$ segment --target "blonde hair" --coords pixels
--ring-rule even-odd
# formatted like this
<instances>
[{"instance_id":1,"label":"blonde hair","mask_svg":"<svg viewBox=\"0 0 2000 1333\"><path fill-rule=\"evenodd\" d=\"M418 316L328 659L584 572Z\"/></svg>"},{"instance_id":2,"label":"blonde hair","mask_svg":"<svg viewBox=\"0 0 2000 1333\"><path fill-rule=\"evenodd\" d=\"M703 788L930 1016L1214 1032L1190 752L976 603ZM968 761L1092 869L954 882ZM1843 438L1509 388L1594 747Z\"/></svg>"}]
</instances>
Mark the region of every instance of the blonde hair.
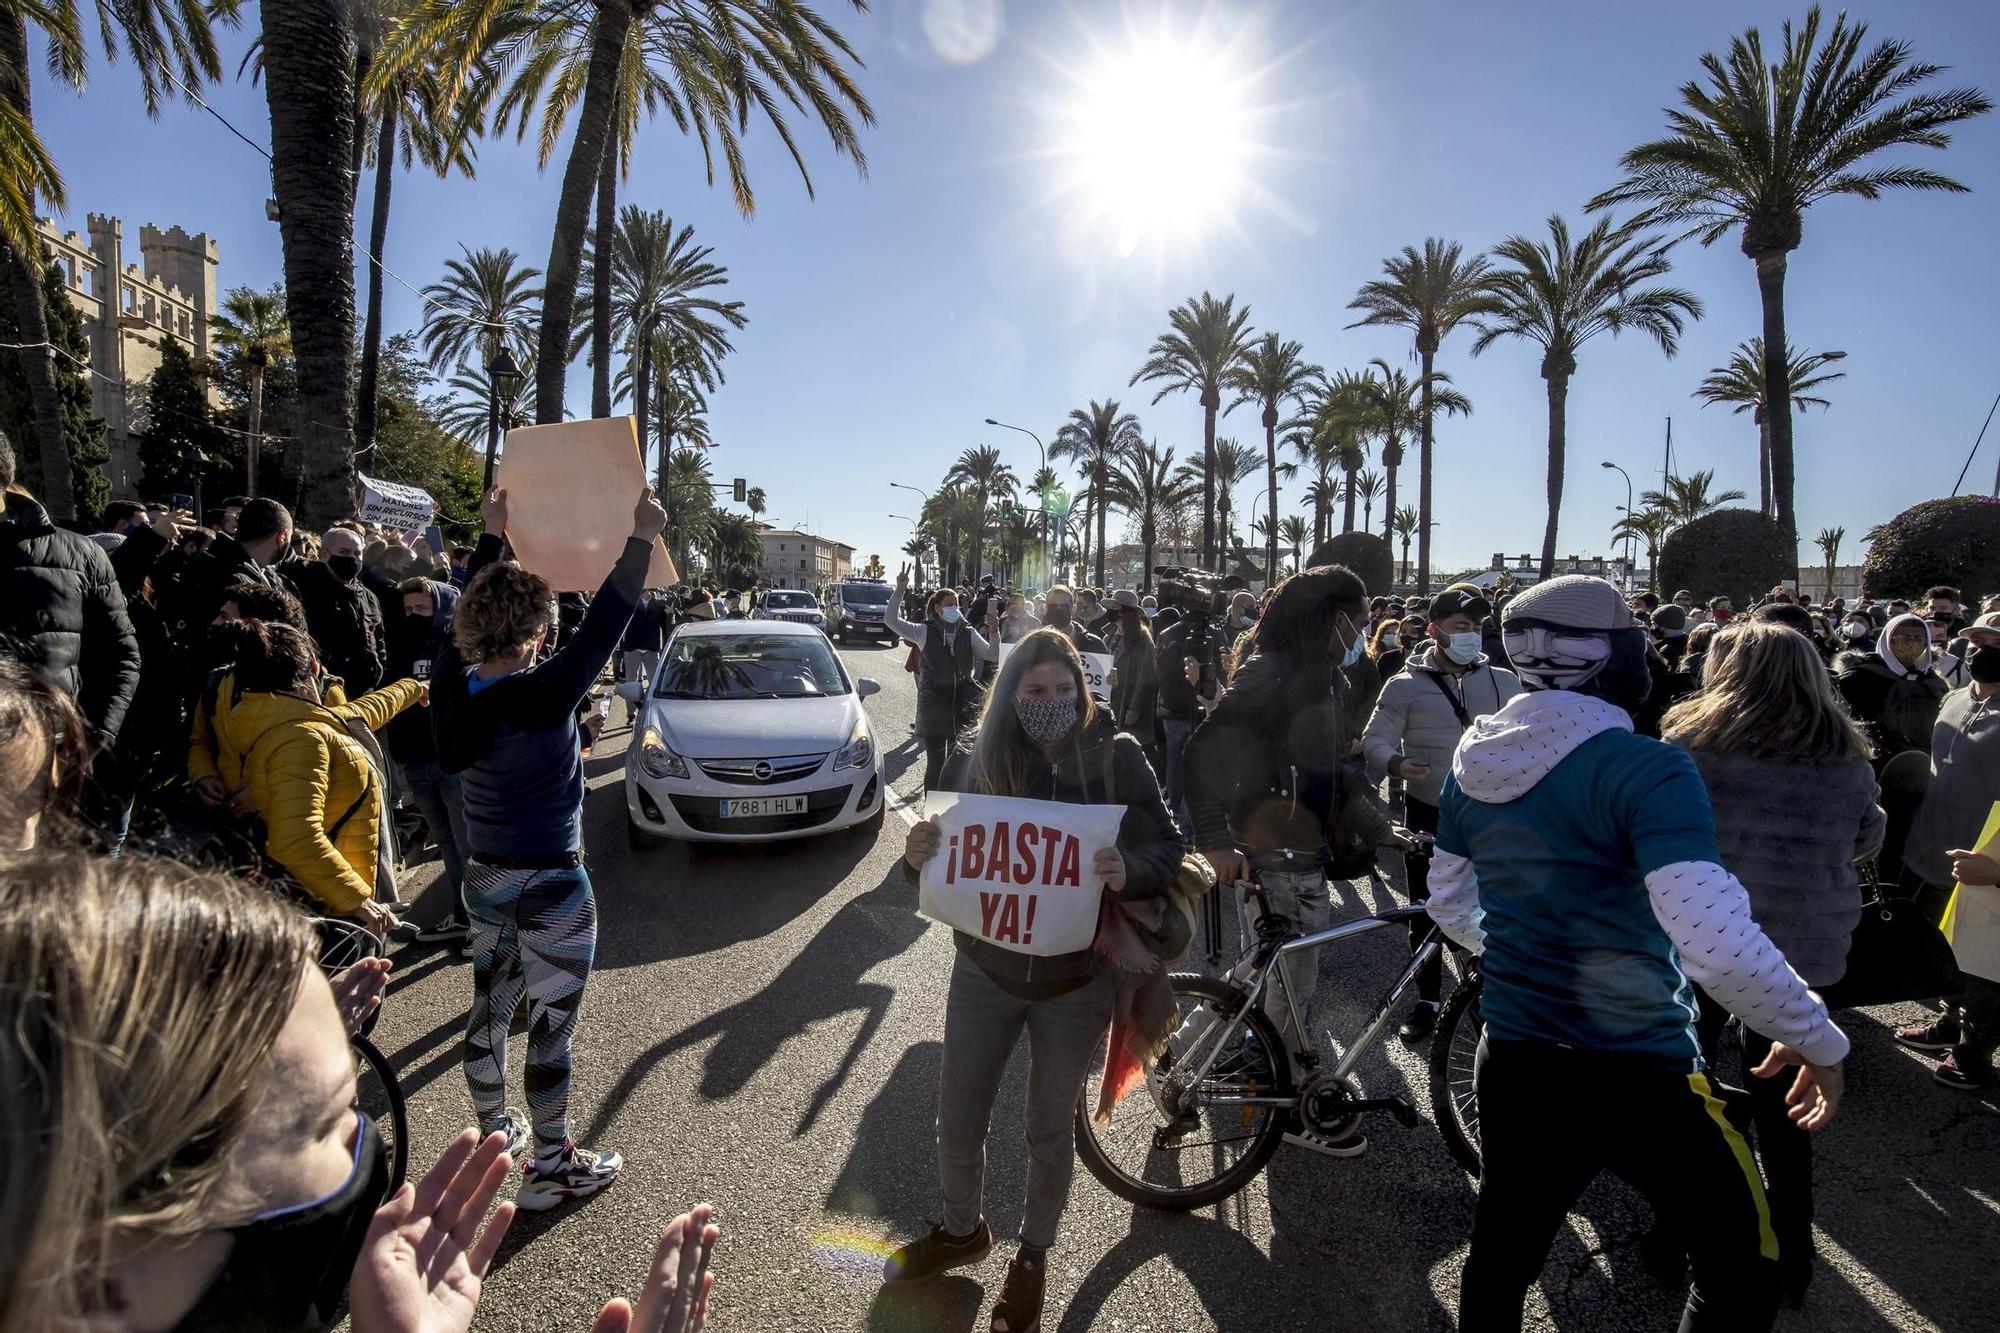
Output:
<instances>
[{"instance_id":1,"label":"blonde hair","mask_svg":"<svg viewBox=\"0 0 2000 1333\"><path fill-rule=\"evenodd\" d=\"M1688 749L1803 764L1826 764L1873 756L1873 746L1840 699L1814 646L1806 636L1776 622L1733 623L1713 637L1703 668L1703 689L1675 706L1663 717L1662 735Z\"/></svg>"},{"instance_id":2,"label":"blonde hair","mask_svg":"<svg viewBox=\"0 0 2000 1333\"><path fill-rule=\"evenodd\" d=\"M491 565L476 576L458 600L453 623L453 640L467 663L477 664L488 658L517 655L531 650L549 627L554 594L550 584L540 576L509 562Z\"/></svg>"},{"instance_id":3,"label":"blonde hair","mask_svg":"<svg viewBox=\"0 0 2000 1333\"><path fill-rule=\"evenodd\" d=\"M1377 625L1368 642L1367 652L1370 658L1378 658L1385 650L1381 640L1389 633L1394 632L1400 634L1402 622L1400 618L1386 618Z\"/></svg>"},{"instance_id":4,"label":"blonde hair","mask_svg":"<svg viewBox=\"0 0 2000 1333\"><path fill-rule=\"evenodd\" d=\"M1028 738L1015 713L1014 698L1024 674L1038 666L1053 662L1066 666L1074 676L1078 700L1078 721L1072 732L1073 743L1095 723L1097 707L1087 688L1082 661L1072 640L1060 630L1044 627L1025 635L1010 651L990 689L971 746L971 766L974 791L986 794L1017 795L1026 789L1028 772L1048 762L1040 747Z\"/></svg>"},{"instance_id":5,"label":"blonde hair","mask_svg":"<svg viewBox=\"0 0 2000 1333\"><path fill-rule=\"evenodd\" d=\"M306 920L273 895L234 880L143 857L36 854L0 861L0 1119L17 1139L0 1163L0 1259L0 1325L15 1333L58 1333L108 1309L108 1260L136 1239L191 1237L212 1226L225 1165L262 1093L266 1065L296 1000L302 969L314 954Z\"/></svg>"}]
</instances>

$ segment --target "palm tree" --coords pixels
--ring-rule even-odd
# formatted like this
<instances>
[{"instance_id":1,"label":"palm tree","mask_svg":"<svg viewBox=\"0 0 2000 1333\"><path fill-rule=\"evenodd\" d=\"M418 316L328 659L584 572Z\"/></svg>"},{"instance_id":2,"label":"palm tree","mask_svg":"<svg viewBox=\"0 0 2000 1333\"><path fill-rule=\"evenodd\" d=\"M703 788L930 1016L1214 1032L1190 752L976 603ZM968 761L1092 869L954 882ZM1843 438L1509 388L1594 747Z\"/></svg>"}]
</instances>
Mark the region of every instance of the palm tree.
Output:
<instances>
[{"instance_id":1,"label":"palm tree","mask_svg":"<svg viewBox=\"0 0 2000 1333\"><path fill-rule=\"evenodd\" d=\"M1372 470L1368 470L1360 473L1357 479L1349 488L1350 494L1361 499L1364 505L1364 513L1362 531L1367 532L1372 522L1372 507L1375 500L1382 495L1384 489L1382 475Z\"/></svg>"},{"instance_id":2,"label":"palm tree","mask_svg":"<svg viewBox=\"0 0 2000 1333\"><path fill-rule=\"evenodd\" d=\"M1170 393L1195 390L1204 412L1204 444L1201 471L1203 489L1202 558L1205 568L1220 568L1216 563L1214 455L1216 423L1224 384L1247 353L1249 335L1249 307L1235 310L1233 293L1218 300L1207 292L1168 311L1170 330L1153 341L1144 363L1128 383L1160 381L1162 385L1152 401L1156 405Z\"/></svg>"},{"instance_id":3,"label":"palm tree","mask_svg":"<svg viewBox=\"0 0 2000 1333\"><path fill-rule=\"evenodd\" d=\"M711 261L712 248L693 243L691 225L676 229L666 214L627 205L619 214L609 250L612 339L631 348L633 402L639 406L651 401L655 353L671 347L674 367L689 369L709 388L720 378L719 364L732 349L727 332L747 324L740 301L724 301L706 292L729 284L727 267ZM592 338L593 320L580 317L570 348L573 357ZM594 283L600 264L600 251L594 243L584 257L583 274ZM637 410L640 455L646 452L648 412Z\"/></svg>"},{"instance_id":4,"label":"palm tree","mask_svg":"<svg viewBox=\"0 0 2000 1333\"><path fill-rule=\"evenodd\" d=\"M419 341L434 370L469 361L482 369L502 344L520 361L525 362L534 349L533 320L540 292L533 284L540 271L522 265L512 249L470 249L461 245L463 258L446 260L444 276L422 289L426 313Z\"/></svg>"},{"instance_id":5,"label":"palm tree","mask_svg":"<svg viewBox=\"0 0 2000 1333\"><path fill-rule=\"evenodd\" d=\"M1398 582L1405 583L1409 582L1410 559L1410 544L1419 532L1420 517L1417 510L1407 505L1397 509L1391 519L1391 529L1401 541L1401 568Z\"/></svg>"},{"instance_id":6,"label":"palm tree","mask_svg":"<svg viewBox=\"0 0 2000 1333\"><path fill-rule=\"evenodd\" d=\"M924 570L924 560L930 548L928 540L919 533L913 535L901 548L902 553L910 557L915 569L915 583L919 586L925 585Z\"/></svg>"},{"instance_id":7,"label":"palm tree","mask_svg":"<svg viewBox=\"0 0 2000 1333\"><path fill-rule=\"evenodd\" d=\"M1413 381L1401 367L1391 367L1383 358L1374 358L1358 377L1344 382L1343 397L1350 406L1349 422L1358 431L1380 442L1380 455L1386 476L1385 539L1390 535L1389 523L1397 506L1397 469L1403 457L1405 440L1421 425L1426 399L1433 414L1440 409L1456 415L1470 415L1470 400L1451 386L1450 376L1438 371Z\"/></svg>"},{"instance_id":8,"label":"palm tree","mask_svg":"<svg viewBox=\"0 0 2000 1333\"><path fill-rule=\"evenodd\" d=\"M1734 413L1752 412L1759 434L1760 510L1768 516L1772 510L1769 428L1764 402L1764 362L1761 336L1740 344L1728 364L1714 369L1693 394L1706 405L1729 403ZM1812 390L1844 377L1844 372L1824 372L1825 365L1845 357L1844 353L1799 354L1788 348L1786 357L1792 405L1802 412L1810 406L1829 407L1829 400L1812 395Z\"/></svg>"},{"instance_id":9,"label":"palm tree","mask_svg":"<svg viewBox=\"0 0 2000 1333\"><path fill-rule=\"evenodd\" d=\"M1151 590L1154 553L1166 514L1199 496L1199 482L1176 470L1173 449L1160 447L1157 442L1141 446L1113 462L1107 487L1108 498L1128 511L1138 522L1142 552L1141 587Z\"/></svg>"},{"instance_id":10,"label":"palm tree","mask_svg":"<svg viewBox=\"0 0 2000 1333\"><path fill-rule=\"evenodd\" d=\"M860 58L829 20L805 3L758 0L614 0L585 8L590 23L588 59L570 75L560 54L552 58L545 126L575 102L577 123L559 195L546 278L537 390L538 421L562 420L567 345L572 329L586 231L619 116L632 117L643 102L656 98L679 128L695 135L712 181L719 156L739 212L750 217L756 205L741 141L753 114L768 122L812 194L811 177L786 109L803 109L824 129L835 153L866 169L855 121L872 126L874 115L851 71ZM489 67L535 50L529 38L540 24L574 25L576 10L519 0L426 0L409 42L420 58L444 51L444 87L457 94ZM514 47L493 48L495 25L515 38ZM866 0L849 0L859 11Z\"/></svg>"},{"instance_id":11,"label":"palm tree","mask_svg":"<svg viewBox=\"0 0 2000 1333\"><path fill-rule=\"evenodd\" d=\"M1343 531L1354 530L1353 479L1367 459L1365 424L1369 412L1363 399L1367 388L1365 375L1343 370L1312 392L1303 405L1301 413L1284 427L1300 440L1293 447L1315 471L1315 481L1308 494L1314 499L1317 540L1324 540L1330 521L1330 505L1345 496ZM1342 474L1343 483L1331 483L1331 474L1337 470Z\"/></svg>"},{"instance_id":12,"label":"palm tree","mask_svg":"<svg viewBox=\"0 0 2000 1333\"><path fill-rule=\"evenodd\" d=\"M241 375L248 391L245 492L254 498L258 487L257 468L262 441L264 375L273 361L293 355L293 337L286 315L285 293L278 287L262 294L246 287L234 289L225 296L221 311L210 318L212 344Z\"/></svg>"},{"instance_id":13,"label":"palm tree","mask_svg":"<svg viewBox=\"0 0 2000 1333\"><path fill-rule=\"evenodd\" d=\"M1262 460L1254 448L1242 445L1233 439L1223 438L1215 442L1213 475L1216 491L1217 526L1216 531L1218 545L1226 555L1232 548L1230 517L1234 509L1233 496L1235 487L1261 469ZM1182 465L1184 475L1199 481L1202 475L1192 460Z\"/></svg>"},{"instance_id":14,"label":"palm tree","mask_svg":"<svg viewBox=\"0 0 2000 1333\"><path fill-rule=\"evenodd\" d=\"M1566 400L1579 346L1599 333L1636 329L1649 335L1669 358L1675 353L1686 318L1698 318L1703 307L1693 294L1678 288L1642 286L1670 271L1665 245L1644 235L1635 223L1615 227L1608 215L1574 242L1566 221L1551 215L1549 242L1514 234L1493 250L1501 266L1487 274L1476 315L1480 332L1472 350L1476 357L1502 337L1522 338L1541 348L1540 374L1546 382L1548 405L1548 508L1539 577L1552 577L1563 488L1566 438Z\"/></svg>"},{"instance_id":15,"label":"palm tree","mask_svg":"<svg viewBox=\"0 0 2000 1333\"><path fill-rule=\"evenodd\" d=\"M1665 491L1644 491L1639 498L1641 506L1663 511L1674 528L1686 524L1725 505L1746 498L1740 489L1711 494L1715 474L1713 470L1702 470L1684 478L1671 475L1665 477Z\"/></svg>"},{"instance_id":16,"label":"palm tree","mask_svg":"<svg viewBox=\"0 0 2000 1333\"><path fill-rule=\"evenodd\" d=\"M1660 547L1677 524L1668 510L1649 504L1637 511L1626 514L1613 528L1614 537L1629 537L1644 543L1648 555L1649 575L1649 590L1658 592L1658 559Z\"/></svg>"},{"instance_id":17,"label":"palm tree","mask_svg":"<svg viewBox=\"0 0 2000 1333\"><path fill-rule=\"evenodd\" d=\"M1291 552L1293 574L1299 572L1302 551L1306 549L1309 541L1316 543L1320 539L1310 531L1304 517L1292 513L1282 520L1279 530L1283 546Z\"/></svg>"},{"instance_id":18,"label":"palm tree","mask_svg":"<svg viewBox=\"0 0 2000 1333\"><path fill-rule=\"evenodd\" d=\"M662 465L680 440L703 449L716 447L706 415L709 409L707 394L725 380L719 364L710 365L697 356L680 354L681 343L673 336L657 330L652 337L653 347L645 359L648 369L660 368L652 377L650 427L655 444L655 457ZM634 413L638 412L634 383L640 366L638 357L631 357L621 368L613 383L613 402L634 401ZM642 454L647 431L641 428Z\"/></svg>"},{"instance_id":19,"label":"palm tree","mask_svg":"<svg viewBox=\"0 0 2000 1333\"><path fill-rule=\"evenodd\" d=\"M1108 488L1114 463L1135 458L1146 446L1137 416L1121 411L1120 401L1108 399L1101 402L1093 399L1086 408L1073 409L1047 450L1051 458L1077 461L1089 485L1096 526L1096 584L1102 586L1105 581L1105 555Z\"/></svg>"},{"instance_id":20,"label":"palm tree","mask_svg":"<svg viewBox=\"0 0 2000 1333\"><path fill-rule=\"evenodd\" d=\"M1488 262L1483 256L1464 257L1460 244L1434 237L1426 239L1421 255L1410 245L1383 263L1385 278L1364 284L1348 308L1367 312L1351 328L1367 325L1390 325L1410 328L1419 358L1423 400L1419 411L1420 454L1417 592L1429 593L1434 421L1432 390L1435 357L1444 337L1471 315Z\"/></svg>"},{"instance_id":21,"label":"palm tree","mask_svg":"<svg viewBox=\"0 0 2000 1333\"><path fill-rule=\"evenodd\" d=\"M759 486L749 487L746 493L746 507L754 520L761 517L767 510L767 496L763 487Z\"/></svg>"},{"instance_id":22,"label":"palm tree","mask_svg":"<svg viewBox=\"0 0 2000 1333\"><path fill-rule=\"evenodd\" d=\"M482 448L498 429L530 420L533 405L531 373L513 381L506 393L496 394L485 364L461 363L445 386L450 395L440 413L439 424L452 435L473 447Z\"/></svg>"},{"instance_id":23,"label":"palm tree","mask_svg":"<svg viewBox=\"0 0 2000 1333\"><path fill-rule=\"evenodd\" d=\"M1279 468L1276 443L1283 405L1302 402L1309 392L1324 382L1325 372L1321 367L1305 362L1301 343L1283 340L1275 333L1268 332L1251 345L1226 378L1226 386L1238 394L1227 410L1252 402L1259 404L1264 428L1268 513L1276 515ZM1266 571L1276 571L1278 534L1274 528L1266 536Z\"/></svg>"},{"instance_id":24,"label":"palm tree","mask_svg":"<svg viewBox=\"0 0 2000 1333\"><path fill-rule=\"evenodd\" d=\"M658 493L667 516L664 536L677 567L684 567L689 551L706 544L715 511L713 489L706 454L698 448L682 447L674 451L663 467L665 485Z\"/></svg>"},{"instance_id":25,"label":"palm tree","mask_svg":"<svg viewBox=\"0 0 2000 1333\"><path fill-rule=\"evenodd\" d=\"M58 210L67 204L61 176L34 123L30 80L38 52L30 56L30 23L47 39L46 68L56 79L82 93L88 78L86 33L74 0L48 4L16 0L0 21L0 240L6 244L19 357L31 398L42 477L41 501L58 520L78 517L68 448L63 427L63 406L43 289L43 244L37 232L38 196ZM196 90L222 73L211 27L211 10L197 4L135 5L96 0L97 31L108 62L127 56L139 77L146 112L155 119L176 88L191 101L198 100Z\"/></svg>"},{"instance_id":26,"label":"palm tree","mask_svg":"<svg viewBox=\"0 0 2000 1333\"><path fill-rule=\"evenodd\" d=\"M1909 43L1886 40L1863 54L1867 25L1839 15L1821 43L1821 9L1815 4L1798 30L1784 24L1780 59L1768 62L1756 27L1733 39L1726 56L1705 55L1701 62L1708 84L1689 81L1680 89L1681 108L1667 111L1668 136L1632 147L1621 160L1625 178L1589 202L1592 211L1632 203L1646 207L1645 221L1685 227L1675 241L1697 237L1705 247L1740 226L1740 249L1755 265L1762 308L1763 360L1774 507L1789 549L1796 548L1795 475L1784 285L1789 253L1801 244L1805 210L1828 197L1846 195L1871 200L1894 188L1964 193L1966 187L1952 178L1914 166L1869 167L1867 161L1884 150L1907 145L1945 149L1951 140L1945 128L1989 111L1992 103L1976 88L1917 93L1942 67L1913 61Z\"/></svg>"},{"instance_id":27,"label":"palm tree","mask_svg":"<svg viewBox=\"0 0 2000 1333\"><path fill-rule=\"evenodd\" d=\"M1825 583L1820 599L1823 604L1833 597L1837 573L1839 551L1845 537L1845 527L1823 528L1815 540L1822 553L1824 560Z\"/></svg>"},{"instance_id":28,"label":"palm tree","mask_svg":"<svg viewBox=\"0 0 2000 1333\"><path fill-rule=\"evenodd\" d=\"M982 444L963 451L946 475L947 482L960 482L975 499L971 532L970 577L976 581L981 575L981 546L988 520L988 506L992 500L1005 497L1011 500L1019 482L1011 467L1003 461L999 448Z\"/></svg>"}]
</instances>

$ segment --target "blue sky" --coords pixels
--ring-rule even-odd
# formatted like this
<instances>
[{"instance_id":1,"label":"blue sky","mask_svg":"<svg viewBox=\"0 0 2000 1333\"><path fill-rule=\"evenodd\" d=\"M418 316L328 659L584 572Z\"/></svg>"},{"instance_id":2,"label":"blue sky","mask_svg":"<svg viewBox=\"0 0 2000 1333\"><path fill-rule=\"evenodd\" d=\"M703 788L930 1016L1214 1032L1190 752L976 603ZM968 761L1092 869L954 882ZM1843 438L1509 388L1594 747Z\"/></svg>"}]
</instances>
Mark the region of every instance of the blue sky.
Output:
<instances>
[{"instance_id":1,"label":"blue sky","mask_svg":"<svg viewBox=\"0 0 2000 1333\"><path fill-rule=\"evenodd\" d=\"M982 425L988 415L1051 433L1088 398L1119 397L1163 445L1200 452L1199 405L1126 385L1170 306L1203 289L1231 293L1328 369L1410 359L1406 334L1348 329L1347 301L1397 248L1439 234L1478 249L1565 212L1611 182L1622 149L1651 136L1699 57L1754 21L1769 38L1804 6L1696 0L1654 6L1585 0L1170 4L1164 42L1158 5L1012 0L879 0L866 16L839 10L881 124L866 135L868 179L811 140L812 201L768 132L749 139L759 211L748 221L704 181L697 151L660 122L643 134L624 198L690 223L726 265L750 317L713 406L714 471L765 486L772 522L804 524L895 563L916 498L888 481L930 486L963 447L997 444L1025 476L1037 463L1032 440ZM1962 126L1950 151L1905 155L1957 177L1974 193L1829 202L1813 209L1790 267L1788 315L1794 345L1848 352L1831 410L1798 420L1800 529L1845 526L1853 559L1861 531L1916 501L1948 493L2000 383L1993 314L2000 305L2000 115ZM1677 250L1674 280L1707 305L1673 361L1633 336L1587 343L1571 388L1562 553L1607 553L1625 485L1601 458L1657 481L1669 415L1679 471L1713 467L1724 485L1756 493L1755 427L1688 397L1699 378L1760 326L1754 274L1732 241ZM97 60L87 94L40 88L37 113L69 186L71 228L93 210L140 223L176 224L220 238L224 284L268 285L281 275L277 226L265 221L266 164L204 113L181 105L148 122L127 69ZM1533 349L1503 342L1475 360L1459 332L1439 356L1476 411L1440 423L1436 491L1440 568L1482 564L1494 550L1538 551L1544 511L1546 407ZM561 162L538 174L531 145L484 144L477 181L398 178L386 262L418 287L459 246L510 246L543 267ZM1856 4L1851 12L1951 69L1937 83L2000 92L2000 9L1983 0ZM231 81L208 100L254 139L269 139L262 89ZM387 329L415 328L421 303L391 283ZM1989 433L1966 485L1991 486L2000 430ZM1134 116L1180 128L1168 147L1130 132ZM1260 438L1254 407L1224 419L1224 432ZM587 406L587 381L577 373L570 401ZM1280 512L1304 508L1292 482Z\"/></svg>"}]
</instances>

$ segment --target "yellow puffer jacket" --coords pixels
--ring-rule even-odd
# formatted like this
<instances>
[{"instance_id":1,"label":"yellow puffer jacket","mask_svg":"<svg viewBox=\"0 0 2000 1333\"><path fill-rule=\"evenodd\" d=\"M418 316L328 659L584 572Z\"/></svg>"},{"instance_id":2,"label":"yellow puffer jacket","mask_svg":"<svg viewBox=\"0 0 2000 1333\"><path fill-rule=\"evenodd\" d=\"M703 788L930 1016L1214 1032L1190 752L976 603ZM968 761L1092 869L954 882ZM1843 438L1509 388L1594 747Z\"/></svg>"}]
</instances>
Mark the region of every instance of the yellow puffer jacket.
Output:
<instances>
[{"instance_id":1,"label":"yellow puffer jacket","mask_svg":"<svg viewBox=\"0 0 2000 1333\"><path fill-rule=\"evenodd\" d=\"M225 737L232 733L225 720L235 704L237 694L234 671L224 674L214 686L214 714L225 721L220 725L211 716L207 689L197 699L190 729L187 767L189 781L194 782L206 777L218 777L227 791L233 792L243 784L243 754L226 743ZM322 702L331 709L348 703L343 681L338 677L322 672L319 679Z\"/></svg>"},{"instance_id":2,"label":"yellow puffer jacket","mask_svg":"<svg viewBox=\"0 0 2000 1333\"><path fill-rule=\"evenodd\" d=\"M218 706L214 720L218 752L241 755L241 776L267 829L266 852L334 915L348 914L374 895L381 797L365 749L349 733L342 720L354 717L374 731L420 699L421 685L406 678L348 703L326 708L289 695L253 692L235 695L226 709Z\"/></svg>"}]
</instances>

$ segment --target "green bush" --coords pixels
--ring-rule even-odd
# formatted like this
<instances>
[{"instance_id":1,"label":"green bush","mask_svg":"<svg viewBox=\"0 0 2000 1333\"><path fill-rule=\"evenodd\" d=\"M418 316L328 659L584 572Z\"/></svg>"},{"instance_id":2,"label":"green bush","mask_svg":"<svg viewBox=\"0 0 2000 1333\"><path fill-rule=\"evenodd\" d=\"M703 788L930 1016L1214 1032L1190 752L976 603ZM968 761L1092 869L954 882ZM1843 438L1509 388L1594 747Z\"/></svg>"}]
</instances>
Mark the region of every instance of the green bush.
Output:
<instances>
[{"instance_id":1,"label":"green bush","mask_svg":"<svg viewBox=\"0 0 2000 1333\"><path fill-rule=\"evenodd\" d=\"M1361 578L1371 595L1388 594L1394 585L1394 556L1388 541L1371 533L1357 531L1338 535L1314 547L1306 567L1334 564L1345 566Z\"/></svg>"},{"instance_id":2,"label":"green bush","mask_svg":"<svg viewBox=\"0 0 2000 1333\"><path fill-rule=\"evenodd\" d=\"M1874 531L1862 574L1862 586L1867 596L1917 598L1929 587L1942 584L1958 588L1973 600L2000 589L2000 503L1988 496L1964 496L1926 501L1904 511Z\"/></svg>"},{"instance_id":3,"label":"green bush","mask_svg":"<svg viewBox=\"0 0 2000 1333\"><path fill-rule=\"evenodd\" d=\"M1701 600L1727 595L1740 610L1777 584L1797 577L1796 555L1787 548L1782 529L1773 519L1743 508L1718 509L1679 527L1669 535L1660 550L1658 584L1663 591L1689 589Z\"/></svg>"}]
</instances>

